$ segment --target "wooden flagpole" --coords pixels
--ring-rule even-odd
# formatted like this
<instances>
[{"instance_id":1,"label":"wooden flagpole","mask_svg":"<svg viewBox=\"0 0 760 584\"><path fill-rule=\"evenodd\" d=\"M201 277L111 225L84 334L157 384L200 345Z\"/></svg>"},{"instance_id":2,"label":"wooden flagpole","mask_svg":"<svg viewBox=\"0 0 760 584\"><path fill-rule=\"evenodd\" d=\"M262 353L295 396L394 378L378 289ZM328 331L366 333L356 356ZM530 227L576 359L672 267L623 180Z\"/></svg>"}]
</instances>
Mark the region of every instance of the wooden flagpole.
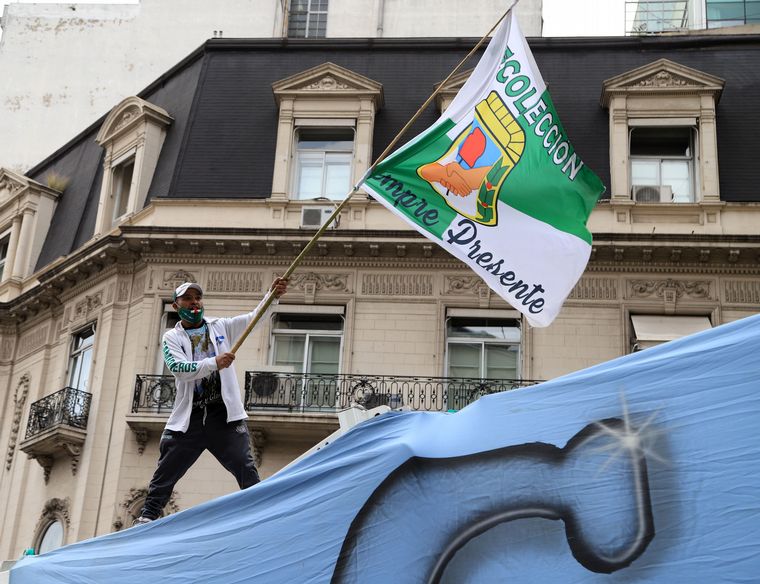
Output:
<instances>
[{"instance_id":1,"label":"wooden flagpole","mask_svg":"<svg viewBox=\"0 0 760 584\"><path fill-rule=\"evenodd\" d=\"M369 178L377 166L390 152L401 138L449 81L459 70L466 61L474 54L501 23L510 11L515 7L519 0L515 0L493 26L478 42L473 48L455 67L451 72L419 108L409 121L403 127L355 185L311 239L304 247L285 272L280 278L287 280L330 225L340 213L353 195L357 193L362 184ZM264 302L259 310L230 351L234 355L274 300L274 295L270 289L265 297Z\"/></svg>"}]
</instances>

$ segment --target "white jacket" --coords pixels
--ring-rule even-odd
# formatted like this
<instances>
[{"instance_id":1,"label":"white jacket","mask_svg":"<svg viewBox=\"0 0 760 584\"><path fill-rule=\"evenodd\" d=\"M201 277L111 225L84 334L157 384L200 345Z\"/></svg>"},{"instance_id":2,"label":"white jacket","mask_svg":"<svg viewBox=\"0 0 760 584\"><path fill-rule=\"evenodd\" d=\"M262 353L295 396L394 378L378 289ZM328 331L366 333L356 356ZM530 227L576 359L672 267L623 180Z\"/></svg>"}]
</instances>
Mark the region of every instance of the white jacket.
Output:
<instances>
[{"instance_id":1,"label":"white jacket","mask_svg":"<svg viewBox=\"0 0 760 584\"><path fill-rule=\"evenodd\" d=\"M176 394L173 408L165 427L169 430L185 432L189 426L195 385L195 381L205 377L218 369L215 357L209 357L200 361L193 361L190 338L179 321L174 329L168 331L163 335L162 349L165 362L175 378ZM230 351L233 344L244 331L266 299L266 296L257 307L250 313L231 318L206 318L211 342L217 355ZM221 382L221 393L227 412L227 423L247 418L234 365L219 371ZM257 326L264 320L266 314L258 321ZM276 298L271 305L278 303Z\"/></svg>"}]
</instances>

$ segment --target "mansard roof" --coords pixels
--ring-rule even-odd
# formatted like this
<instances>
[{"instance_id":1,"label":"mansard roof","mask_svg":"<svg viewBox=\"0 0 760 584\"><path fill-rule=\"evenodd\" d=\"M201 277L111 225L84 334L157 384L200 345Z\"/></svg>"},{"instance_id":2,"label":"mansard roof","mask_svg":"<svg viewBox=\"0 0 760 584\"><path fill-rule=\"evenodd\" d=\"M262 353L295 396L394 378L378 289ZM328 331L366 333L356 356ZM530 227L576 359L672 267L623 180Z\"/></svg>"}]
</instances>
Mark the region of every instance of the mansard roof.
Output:
<instances>
[{"instance_id":1,"label":"mansard roof","mask_svg":"<svg viewBox=\"0 0 760 584\"><path fill-rule=\"evenodd\" d=\"M315 40L271 39L260 40L212 39L137 95L172 117L145 204L156 198L264 199L271 194L278 110L273 87L296 92L330 77L346 91L366 91L383 100L374 120L373 153L380 153L435 88L476 42L472 39L335 39ZM530 39L530 44L565 128L585 162L609 185L609 148L608 113L598 101L603 86L637 71L643 76L659 67L719 91L720 81L725 81L717 110L717 121L721 196L728 201L759 201L760 165L748 162L749 153L760 151L760 135L755 130L760 124L760 35L689 37ZM51 169L71 179L58 204L37 268L74 251L93 236L102 172L103 150L95 141L105 122L106 115L26 174L41 183ZM407 140L434 122L440 113L431 106L410 129Z\"/></svg>"}]
</instances>

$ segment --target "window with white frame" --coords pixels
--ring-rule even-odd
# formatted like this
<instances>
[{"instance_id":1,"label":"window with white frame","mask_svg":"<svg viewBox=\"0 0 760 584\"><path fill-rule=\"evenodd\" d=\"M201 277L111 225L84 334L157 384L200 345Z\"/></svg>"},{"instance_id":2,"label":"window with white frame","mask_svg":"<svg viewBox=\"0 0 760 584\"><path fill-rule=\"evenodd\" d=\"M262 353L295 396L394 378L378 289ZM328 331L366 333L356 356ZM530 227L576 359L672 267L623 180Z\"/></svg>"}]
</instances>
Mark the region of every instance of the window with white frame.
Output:
<instances>
[{"instance_id":1,"label":"window with white frame","mask_svg":"<svg viewBox=\"0 0 760 584\"><path fill-rule=\"evenodd\" d=\"M6 231L4 234L0 235L0 281L3 280L6 275L5 272L9 246L10 240L10 231Z\"/></svg>"},{"instance_id":2,"label":"window with white frame","mask_svg":"<svg viewBox=\"0 0 760 584\"><path fill-rule=\"evenodd\" d=\"M690 127L653 126L655 127L635 127L631 129L629 153L630 157L632 193L633 199L638 202L695 202L694 158L695 130Z\"/></svg>"},{"instance_id":3,"label":"window with white frame","mask_svg":"<svg viewBox=\"0 0 760 584\"><path fill-rule=\"evenodd\" d=\"M305 411L334 410L338 405L338 374L341 367L341 353L344 322L341 306L340 313L285 313L278 313L273 317L272 330L273 341L270 362L275 369L302 375L292 377L290 383L286 383L287 402L292 406Z\"/></svg>"},{"instance_id":4,"label":"window with white frame","mask_svg":"<svg viewBox=\"0 0 760 584\"><path fill-rule=\"evenodd\" d=\"M95 331L94 325L91 325L73 335L71 350L69 361L68 387L83 391L88 391L92 360Z\"/></svg>"},{"instance_id":5,"label":"window with white frame","mask_svg":"<svg viewBox=\"0 0 760 584\"><path fill-rule=\"evenodd\" d=\"M334 199L343 199L350 192L354 141L354 128L298 128L296 131L294 176L294 199L309 199L323 197Z\"/></svg>"},{"instance_id":6,"label":"window with white frame","mask_svg":"<svg viewBox=\"0 0 760 584\"><path fill-rule=\"evenodd\" d=\"M295 38L325 38L326 32L328 9L328 0L291 0L288 21L288 37Z\"/></svg>"},{"instance_id":7,"label":"window with white frame","mask_svg":"<svg viewBox=\"0 0 760 584\"><path fill-rule=\"evenodd\" d=\"M467 317L453 317L447 319L446 326L447 350L447 373L449 377L500 379L518 379L520 374L520 353L521 333L519 319L506 319Z\"/></svg>"},{"instance_id":8,"label":"window with white frame","mask_svg":"<svg viewBox=\"0 0 760 584\"><path fill-rule=\"evenodd\" d=\"M122 217L127 214L129 200L133 179L135 164L135 157L132 155L118 164L112 167L111 191L112 203L112 222L115 223Z\"/></svg>"},{"instance_id":9,"label":"window with white frame","mask_svg":"<svg viewBox=\"0 0 760 584\"><path fill-rule=\"evenodd\" d=\"M315 374L337 374L340 369L340 361L344 321L343 314L288 313L276 313L273 318L272 331L273 341L272 345L271 364L296 373Z\"/></svg>"}]
</instances>

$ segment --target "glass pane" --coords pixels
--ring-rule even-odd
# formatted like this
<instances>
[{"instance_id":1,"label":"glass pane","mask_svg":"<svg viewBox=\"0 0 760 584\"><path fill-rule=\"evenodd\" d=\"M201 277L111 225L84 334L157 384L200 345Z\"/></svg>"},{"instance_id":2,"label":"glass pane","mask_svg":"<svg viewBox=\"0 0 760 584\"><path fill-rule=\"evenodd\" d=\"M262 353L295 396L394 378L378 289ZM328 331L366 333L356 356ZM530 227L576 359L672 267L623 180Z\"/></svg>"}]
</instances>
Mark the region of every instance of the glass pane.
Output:
<instances>
[{"instance_id":1,"label":"glass pane","mask_svg":"<svg viewBox=\"0 0 760 584\"><path fill-rule=\"evenodd\" d=\"M126 213L133 174L134 166L134 158L114 168L113 173L113 181L112 190L114 199L113 208L113 218L117 219Z\"/></svg>"},{"instance_id":2,"label":"glass pane","mask_svg":"<svg viewBox=\"0 0 760 584\"><path fill-rule=\"evenodd\" d=\"M760 21L760 1L748 1L746 4L746 19L747 23L755 23Z\"/></svg>"},{"instance_id":3,"label":"glass pane","mask_svg":"<svg viewBox=\"0 0 760 584\"><path fill-rule=\"evenodd\" d=\"M521 338L519 325L519 321L512 319L488 319L466 318L450 318L447 322L447 337L467 338L497 339L512 342L520 342Z\"/></svg>"},{"instance_id":4,"label":"glass pane","mask_svg":"<svg viewBox=\"0 0 760 584\"><path fill-rule=\"evenodd\" d=\"M291 366L296 373L303 373L303 365L305 340L305 336L285 335L275 335L275 340L273 365L278 366L286 366L289 370Z\"/></svg>"},{"instance_id":5,"label":"glass pane","mask_svg":"<svg viewBox=\"0 0 760 584\"><path fill-rule=\"evenodd\" d=\"M485 377L491 379L518 379L517 371L518 357L519 350L517 346L490 344L485 344L486 364L486 368Z\"/></svg>"},{"instance_id":6,"label":"glass pane","mask_svg":"<svg viewBox=\"0 0 760 584\"><path fill-rule=\"evenodd\" d=\"M337 374L339 370L340 346L340 337L311 337L309 372L319 374Z\"/></svg>"},{"instance_id":7,"label":"glass pane","mask_svg":"<svg viewBox=\"0 0 760 584\"><path fill-rule=\"evenodd\" d=\"M322 180L323 168L322 161L317 162L312 160L305 160L301 159L299 162L298 177L298 192L297 194L299 198L310 198L317 197L322 195Z\"/></svg>"},{"instance_id":8,"label":"glass pane","mask_svg":"<svg viewBox=\"0 0 760 584\"><path fill-rule=\"evenodd\" d=\"M659 174L660 160L639 160L631 159L631 185L643 185L660 186Z\"/></svg>"},{"instance_id":9,"label":"glass pane","mask_svg":"<svg viewBox=\"0 0 760 584\"><path fill-rule=\"evenodd\" d=\"M79 380L81 377L82 362L81 361L81 354L77 354L72 357L70 365L70 371L68 387L73 387L78 389Z\"/></svg>"},{"instance_id":10,"label":"glass pane","mask_svg":"<svg viewBox=\"0 0 760 584\"><path fill-rule=\"evenodd\" d=\"M354 133L352 128L302 128L298 130L297 148L299 151L304 150L312 150L336 152L351 152L353 148Z\"/></svg>"},{"instance_id":11,"label":"glass pane","mask_svg":"<svg viewBox=\"0 0 760 584\"><path fill-rule=\"evenodd\" d=\"M673 194L673 200L677 202L688 202L693 201L690 173L689 171L690 167L689 161L682 161L666 160L662 162L662 185L671 185Z\"/></svg>"},{"instance_id":12,"label":"glass pane","mask_svg":"<svg viewBox=\"0 0 760 584\"><path fill-rule=\"evenodd\" d=\"M644 128L635 128L631 134L630 156L684 157L691 157L691 128L685 127L646 127Z\"/></svg>"},{"instance_id":13,"label":"glass pane","mask_svg":"<svg viewBox=\"0 0 760 584\"><path fill-rule=\"evenodd\" d=\"M343 199L348 193L350 189L350 171L351 163L350 156L329 154L327 158L326 165L325 196L336 199Z\"/></svg>"},{"instance_id":14,"label":"glass pane","mask_svg":"<svg viewBox=\"0 0 760 584\"><path fill-rule=\"evenodd\" d=\"M744 2L724 2L718 3L712 2L707 5L707 16L708 20L734 20L742 22L744 21Z\"/></svg>"},{"instance_id":15,"label":"glass pane","mask_svg":"<svg viewBox=\"0 0 760 584\"><path fill-rule=\"evenodd\" d=\"M343 318L341 315L319 314L290 314L280 313L275 316L273 329L302 330L339 331L343 330Z\"/></svg>"},{"instance_id":16,"label":"glass pane","mask_svg":"<svg viewBox=\"0 0 760 584\"><path fill-rule=\"evenodd\" d=\"M448 348L448 377L454 377L481 378L480 366L481 362L481 351L482 345L479 343L449 343Z\"/></svg>"},{"instance_id":17,"label":"glass pane","mask_svg":"<svg viewBox=\"0 0 760 584\"><path fill-rule=\"evenodd\" d=\"M82 391L87 391L92 357L92 349L89 348L80 354L80 358L79 360L81 364L79 377L75 386L72 386Z\"/></svg>"},{"instance_id":18,"label":"glass pane","mask_svg":"<svg viewBox=\"0 0 760 584\"><path fill-rule=\"evenodd\" d=\"M63 542L63 525L58 521L53 521L47 529L41 540L37 553L42 554L56 549L62 546Z\"/></svg>"}]
</instances>

